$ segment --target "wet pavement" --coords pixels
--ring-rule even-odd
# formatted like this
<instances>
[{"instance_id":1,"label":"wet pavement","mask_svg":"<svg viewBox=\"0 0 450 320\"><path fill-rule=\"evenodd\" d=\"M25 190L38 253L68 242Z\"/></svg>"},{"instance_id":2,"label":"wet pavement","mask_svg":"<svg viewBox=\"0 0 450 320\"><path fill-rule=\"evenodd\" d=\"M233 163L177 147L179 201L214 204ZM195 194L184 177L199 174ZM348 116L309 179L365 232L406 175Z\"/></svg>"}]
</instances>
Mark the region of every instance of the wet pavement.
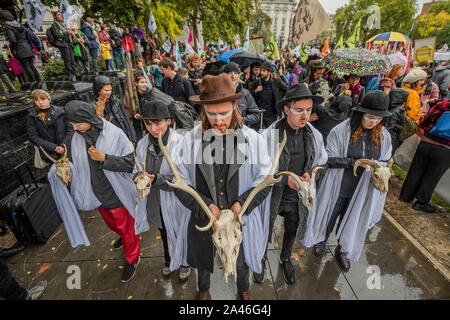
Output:
<instances>
[{"instance_id":1,"label":"wet pavement","mask_svg":"<svg viewBox=\"0 0 450 320\"><path fill-rule=\"evenodd\" d=\"M296 273L296 283L288 286L284 281L278 260L282 244L283 229L281 216L275 221L273 242L269 246L265 281L261 284L254 283L250 274L250 290L256 299L266 300L329 299L337 300L374 299L450 299L450 283L424 256L412 243L408 240L384 217L373 229L369 230L361 257L358 262L352 262L349 272L343 272L334 258L334 253L337 243L333 233L328 242L324 255L320 258L315 257L312 250L304 248L300 241L296 241L291 259ZM105 224L99 214L95 211L81 213L91 247L72 248L68 241L65 230L62 225L45 245L31 245L23 252L7 260L10 269L17 281L27 289L39 280L48 280L48 287L41 299L113 300L134 299L167 300L194 299L197 291L197 276L195 269L186 283L180 283L177 272L173 273L168 280L164 280L161 273L164 259L162 243L157 229L153 228L141 235L141 260L134 278L128 283L121 283L120 278L125 263L122 250L112 250L113 241L119 238ZM215 271L211 278L211 299L237 300L237 289L231 276L225 284L220 259L216 257ZM70 267L74 268L79 267L81 278L80 289L69 289L73 276Z\"/></svg>"}]
</instances>

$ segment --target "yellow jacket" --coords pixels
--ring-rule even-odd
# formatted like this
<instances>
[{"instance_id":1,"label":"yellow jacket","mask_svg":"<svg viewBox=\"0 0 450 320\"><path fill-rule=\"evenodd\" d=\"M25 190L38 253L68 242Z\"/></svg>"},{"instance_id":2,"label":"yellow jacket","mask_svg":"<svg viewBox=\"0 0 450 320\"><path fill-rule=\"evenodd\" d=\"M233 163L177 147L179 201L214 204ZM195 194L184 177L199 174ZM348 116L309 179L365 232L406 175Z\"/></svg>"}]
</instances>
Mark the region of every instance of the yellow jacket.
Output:
<instances>
[{"instance_id":1,"label":"yellow jacket","mask_svg":"<svg viewBox=\"0 0 450 320\"><path fill-rule=\"evenodd\" d=\"M111 48L109 44L102 43L100 44L101 48L101 53L104 60L108 60L113 58L112 57L110 52L110 48Z\"/></svg>"},{"instance_id":2,"label":"yellow jacket","mask_svg":"<svg viewBox=\"0 0 450 320\"><path fill-rule=\"evenodd\" d=\"M402 87L403 89L407 90L409 94L406 102L405 105L407 111L409 116L418 124L421 116L421 106L420 93L425 89L421 88L417 88L411 89L409 83L405 83Z\"/></svg>"}]
</instances>

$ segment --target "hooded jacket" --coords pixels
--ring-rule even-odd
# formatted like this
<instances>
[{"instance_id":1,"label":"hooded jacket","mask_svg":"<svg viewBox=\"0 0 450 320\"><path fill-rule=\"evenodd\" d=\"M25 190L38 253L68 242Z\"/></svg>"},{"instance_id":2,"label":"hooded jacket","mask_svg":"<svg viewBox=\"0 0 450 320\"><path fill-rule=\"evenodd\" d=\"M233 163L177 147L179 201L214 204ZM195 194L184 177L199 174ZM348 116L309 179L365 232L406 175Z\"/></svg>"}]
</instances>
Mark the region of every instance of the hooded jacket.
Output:
<instances>
[{"instance_id":1,"label":"hooded jacket","mask_svg":"<svg viewBox=\"0 0 450 320\"><path fill-rule=\"evenodd\" d=\"M110 121L113 124L122 129L127 136L131 142L136 143L137 139L135 131L129 119L126 114L123 106L120 100L117 99L112 95L105 104L105 117L107 113L111 118L106 120ZM93 86L94 96L98 98L100 90L107 85L113 85L109 77L103 76L99 76L94 79Z\"/></svg>"},{"instance_id":2,"label":"hooded jacket","mask_svg":"<svg viewBox=\"0 0 450 320\"><path fill-rule=\"evenodd\" d=\"M435 69L434 74L432 78L432 81L436 83L438 85L440 93L440 99L444 99L447 98L448 94L448 88L450 85L450 64L446 62L446 64L439 66Z\"/></svg>"},{"instance_id":3,"label":"hooded jacket","mask_svg":"<svg viewBox=\"0 0 450 320\"><path fill-rule=\"evenodd\" d=\"M245 93L245 97L244 97L236 101L240 110L246 126L251 126L257 123L260 119L259 109L255 101L252 96L248 90L244 88L242 84L238 84L236 88L236 93Z\"/></svg>"},{"instance_id":4,"label":"hooded jacket","mask_svg":"<svg viewBox=\"0 0 450 320\"><path fill-rule=\"evenodd\" d=\"M94 49L99 48L99 44L98 44L96 35L94 33L91 25L87 23L83 23L81 27L81 31L86 35L89 40L89 44L88 46L90 49Z\"/></svg>"},{"instance_id":5,"label":"hooded jacket","mask_svg":"<svg viewBox=\"0 0 450 320\"><path fill-rule=\"evenodd\" d=\"M17 59L23 59L35 56L34 55L32 48L28 41L26 30L20 23L15 20L13 21L9 21L5 23L7 36L9 41L11 44L11 48L12 52Z\"/></svg>"},{"instance_id":6,"label":"hooded jacket","mask_svg":"<svg viewBox=\"0 0 450 320\"><path fill-rule=\"evenodd\" d=\"M403 124L403 118L406 111L404 105L406 102L409 94L407 90L400 88L392 88L389 94L390 101L389 110L393 115L389 118L386 124L386 128L391 135L392 140L393 154L398 147L399 147L400 143L398 138L400 133L400 129Z\"/></svg>"}]
</instances>

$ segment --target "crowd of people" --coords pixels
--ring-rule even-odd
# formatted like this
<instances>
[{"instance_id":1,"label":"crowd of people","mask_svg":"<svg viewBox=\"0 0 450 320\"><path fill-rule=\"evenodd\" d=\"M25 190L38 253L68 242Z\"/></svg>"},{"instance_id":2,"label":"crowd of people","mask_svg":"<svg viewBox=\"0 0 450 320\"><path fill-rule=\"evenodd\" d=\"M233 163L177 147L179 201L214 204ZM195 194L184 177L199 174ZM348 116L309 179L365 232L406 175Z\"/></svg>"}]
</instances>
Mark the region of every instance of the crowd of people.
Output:
<instances>
[{"instance_id":1,"label":"crowd of people","mask_svg":"<svg viewBox=\"0 0 450 320\"><path fill-rule=\"evenodd\" d=\"M61 22L62 14L56 13L54 23L48 33L50 43L59 49L69 74L75 76L74 60L79 70L89 70L86 60L89 52L95 72L99 72L96 58L100 51L110 69L119 68L118 57L123 61L123 49L132 51L138 110L130 110L112 94L112 82L107 76L98 76L94 82L95 104L74 100L63 106L53 106L48 92L39 89L32 92L34 107L26 120L30 141L57 159L66 151L73 168L70 192L59 179L54 166L49 169L48 178L72 247L90 244L77 210L98 210L108 227L120 236L112 246L123 251L127 262L122 273L122 283L134 278L140 259L139 235L152 225L160 230L165 260L162 273L166 280L177 269L179 281L186 281L195 267L198 272L198 300L209 299L210 277L214 270L214 254L224 255L211 229L201 230L195 227L209 226L228 209L239 219L243 214L242 239L234 253L237 290L244 301L254 299L249 287L249 270L253 271L253 282L262 283L265 278L268 245L271 241L274 222L278 215L284 218L284 236L279 261L286 284L295 284L295 271L290 258L297 237L319 257L323 255L326 243L337 222L335 256L342 270L349 271L350 263L359 259L368 229L380 220L386 197L387 181L375 181L371 172L378 166L390 167L392 157L401 144L414 134L420 136L420 142L400 195L400 201L413 202L412 209L431 213L436 210L430 203L432 193L441 177L450 166L450 139L448 129L442 123L448 120L449 108L450 60L434 67L430 61L411 68L396 64L385 74L367 77L356 74L343 75L331 72L317 55L310 55L305 63L284 49L278 61L261 61L238 65L234 61L212 69L220 53L214 46L202 54L181 52L181 66L170 53L163 53L158 38L145 38L140 43L144 49L139 54L129 28L121 35L112 27L102 26L96 36L93 27L93 19L87 18L81 29L67 29ZM17 50L20 43L20 26L3 14L13 50ZM28 73L33 74L31 62L24 49L17 58ZM10 297L30 297L21 288L19 293L9 290ZM272 185L265 184L268 176L281 177L280 181ZM151 186L150 195L140 197Z\"/></svg>"}]
</instances>

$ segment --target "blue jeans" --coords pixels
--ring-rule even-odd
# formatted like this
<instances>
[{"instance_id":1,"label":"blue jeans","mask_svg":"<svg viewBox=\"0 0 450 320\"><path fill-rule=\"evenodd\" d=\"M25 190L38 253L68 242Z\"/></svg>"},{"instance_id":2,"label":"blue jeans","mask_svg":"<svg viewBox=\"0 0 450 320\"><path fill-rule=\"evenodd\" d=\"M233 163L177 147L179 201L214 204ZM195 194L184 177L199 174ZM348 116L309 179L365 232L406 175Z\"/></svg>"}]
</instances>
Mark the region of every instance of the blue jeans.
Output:
<instances>
[{"instance_id":1,"label":"blue jeans","mask_svg":"<svg viewBox=\"0 0 450 320\"><path fill-rule=\"evenodd\" d=\"M124 69L126 68L126 64L124 55L124 51L121 45L119 48L117 48L113 49L113 53L114 61L116 68L118 71L120 69L119 65L118 56L120 55L121 60L122 64L122 69Z\"/></svg>"},{"instance_id":2,"label":"blue jeans","mask_svg":"<svg viewBox=\"0 0 450 320\"><path fill-rule=\"evenodd\" d=\"M91 54L94 70L97 72L99 72L98 64L98 60L99 50L98 48L89 48L90 56Z\"/></svg>"}]
</instances>

